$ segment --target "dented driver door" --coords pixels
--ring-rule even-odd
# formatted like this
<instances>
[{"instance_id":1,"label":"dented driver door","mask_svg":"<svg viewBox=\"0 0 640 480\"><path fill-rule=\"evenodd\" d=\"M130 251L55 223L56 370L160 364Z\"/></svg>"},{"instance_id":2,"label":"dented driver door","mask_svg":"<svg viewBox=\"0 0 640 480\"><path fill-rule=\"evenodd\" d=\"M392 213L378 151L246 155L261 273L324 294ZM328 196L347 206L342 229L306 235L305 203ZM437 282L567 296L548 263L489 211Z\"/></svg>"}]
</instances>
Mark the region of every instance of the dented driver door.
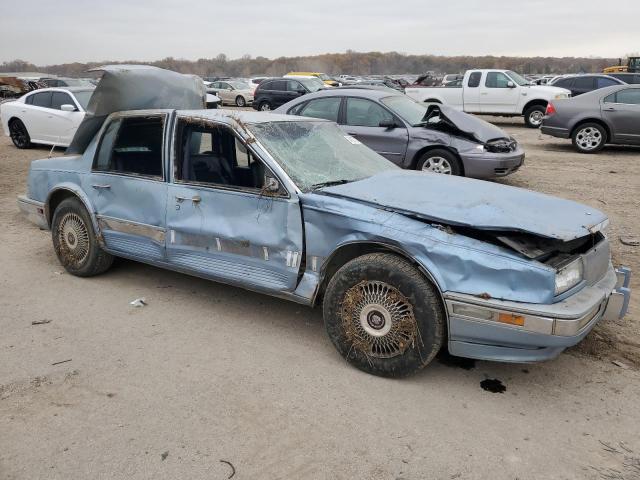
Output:
<instances>
[{"instance_id":1,"label":"dented driver door","mask_svg":"<svg viewBox=\"0 0 640 480\"><path fill-rule=\"evenodd\" d=\"M179 143L176 153L173 182L169 184L167 204L167 231L166 244L168 261L177 268L224 282L271 293L294 291L297 284L303 256L303 238L301 212L298 199L285 191L267 192L264 179L276 178L254 155L247 151L246 146L228 127L178 124L176 139Z\"/></svg>"}]
</instances>

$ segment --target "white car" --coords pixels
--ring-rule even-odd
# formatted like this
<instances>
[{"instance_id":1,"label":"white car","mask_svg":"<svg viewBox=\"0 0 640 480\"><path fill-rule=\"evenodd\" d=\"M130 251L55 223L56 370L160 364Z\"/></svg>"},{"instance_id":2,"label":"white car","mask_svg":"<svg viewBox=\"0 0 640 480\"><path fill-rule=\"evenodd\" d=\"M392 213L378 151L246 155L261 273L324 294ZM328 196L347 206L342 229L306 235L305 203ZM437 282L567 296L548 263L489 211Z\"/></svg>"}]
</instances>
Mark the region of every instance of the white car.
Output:
<instances>
[{"instance_id":1,"label":"white car","mask_svg":"<svg viewBox=\"0 0 640 480\"><path fill-rule=\"evenodd\" d=\"M541 125L546 109L547 104L552 100L570 97L571 91L561 88L532 85L529 81L513 71L488 69L468 70L459 88L434 87L407 87L404 93L419 102L436 103L446 104L467 113L507 116L524 116L526 125L531 128L537 128Z\"/></svg>"},{"instance_id":2,"label":"white car","mask_svg":"<svg viewBox=\"0 0 640 480\"><path fill-rule=\"evenodd\" d=\"M0 118L5 135L10 136L16 148L28 148L33 144L42 144L68 147L79 125L84 118L86 109L94 89L93 87L69 87L67 88L46 88L33 91L13 101L2 103L0 107Z\"/></svg>"},{"instance_id":3,"label":"white car","mask_svg":"<svg viewBox=\"0 0 640 480\"><path fill-rule=\"evenodd\" d=\"M226 80L222 81L213 81L208 87L209 91L214 91L216 95L220 98L222 105L227 104L231 104L242 107L252 104L254 97L254 93L248 83L236 80Z\"/></svg>"}]
</instances>

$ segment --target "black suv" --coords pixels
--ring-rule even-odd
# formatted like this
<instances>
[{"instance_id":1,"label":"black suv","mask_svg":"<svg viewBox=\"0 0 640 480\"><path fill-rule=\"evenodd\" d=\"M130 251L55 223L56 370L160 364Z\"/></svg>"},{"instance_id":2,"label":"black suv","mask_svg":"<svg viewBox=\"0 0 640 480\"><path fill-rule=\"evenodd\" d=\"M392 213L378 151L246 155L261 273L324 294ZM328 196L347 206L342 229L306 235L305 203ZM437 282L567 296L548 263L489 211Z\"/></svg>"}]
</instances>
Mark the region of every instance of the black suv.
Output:
<instances>
[{"instance_id":1,"label":"black suv","mask_svg":"<svg viewBox=\"0 0 640 480\"><path fill-rule=\"evenodd\" d=\"M266 111L274 109L298 97L325 88L323 83L320 79L302 78L297 79L291 78L273 78L263 80L255 90L254 95L253 108L257 110Z\"/></svg>"}]
</instances>

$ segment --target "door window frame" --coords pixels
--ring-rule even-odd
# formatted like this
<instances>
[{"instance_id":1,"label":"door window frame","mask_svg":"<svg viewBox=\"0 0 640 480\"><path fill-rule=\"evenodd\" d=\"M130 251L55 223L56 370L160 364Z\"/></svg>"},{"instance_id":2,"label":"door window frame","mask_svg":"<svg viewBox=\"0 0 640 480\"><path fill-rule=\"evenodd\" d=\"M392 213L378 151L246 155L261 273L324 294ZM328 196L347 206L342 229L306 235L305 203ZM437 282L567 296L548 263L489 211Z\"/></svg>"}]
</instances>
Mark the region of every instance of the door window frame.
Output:
<instances>
[{"instance_id":1,"label":"door window frame","mask_svg":"<svg viewBox=\"0 0 640 480\"><path fill-rule=\"evenodd\" d=\"M276 193L265 193L262 189L258 189L253 187L245 187L234 185L227 185L208 182L201 182L190 180L176 179L176 163L181 153L181 140L178 136L182 134L182 130L179 126L179 122L187 123L188 117L183 117L177 116L174 121L174 131L171 142L170 152L170 183L175 185L215 191L246 194L259 197L283 199L290 199L292 196L286 185L279 176L256 150L253 146L245 141L232 126L226 123L213 120L207 120L203 122L205 128L223 128L229 131L235 137L236 141L240 141L247 151L253 156L255 161L261 162L265 169L265 176L272 175L278 182L280 187L280 191Z\"/></svg>"},{"instance_id":2,"label":"door window frame","mask_svg":"<svg viewBox=\"0 0 640 480\"><path fill-rule=\"evenodd\" d=\"M151 112L144 114L138 113L120 112L115 114L110 115L104 123L99 133L99 140L96 147L92 161L91 170L91 174L98 174L111 175L123 177L128 177L161 183L167 183L166 160L167 156L166 145L168 130L167 126L170 120L168 112ZM131 172L122 172L114 170L100 170L95 168L106 131L113 121L121 121L130 118L147 118L149 117L161 117L163 130L162 136L161 163L162 175L158 176L138 174ZM116 135L112 146L111 153L120 133L121 125Z\"/></svg>"},{"instance_id":3,"label":"door window frame","mask_svg":"<svg viewBox=\"0 0 640 480\"><path fill-rule=\"evenodd\" d=\"M369 98L358 96L352 95L354 96L345 96L342 98L342 102L339 113L339 118L338 125L343 125L348 127L365 128L383 128L378 126L364 126L350 125L346 123L347 115L347 104L349 99L356 99L365 100L373 103L384 110L393 118L396 123L396 128L402 128L406 129L407 127L404 121L397 115L384 105L377 101L373 100Z\"/></svg>"}]
</instances>

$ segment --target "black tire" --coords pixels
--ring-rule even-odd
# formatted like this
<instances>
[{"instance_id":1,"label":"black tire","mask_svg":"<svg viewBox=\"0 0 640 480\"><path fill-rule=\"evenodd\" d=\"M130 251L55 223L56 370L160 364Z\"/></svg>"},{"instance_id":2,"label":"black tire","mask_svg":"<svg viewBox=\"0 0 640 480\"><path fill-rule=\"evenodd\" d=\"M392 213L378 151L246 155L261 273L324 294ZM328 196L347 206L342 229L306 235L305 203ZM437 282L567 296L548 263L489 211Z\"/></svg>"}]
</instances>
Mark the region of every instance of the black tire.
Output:
<instances>
[{"instance_id":1,"label":"black tire","mask_svg":"<svg viewBox=\"0 0 640 480\"><path fill-rule=\"evenodd\" d=\"M337 350L351 364L367 373L388 377L403 377L413 373L430 363L443 345L445 334L445 316L442 303L435 287L411 264L397 255L382 253L375 253L362 256L348 262L338 270L329 283L324 296L323 312L326 331Z\"/></svg>"},{"instance_id":2,"label":"black tire","mask_svg":"<svg viewBox=\"0 0 640 480\"><path fill-rule=\"evenodd\" d=\"M462 172L460 161L456 155L449 151L444 149L434 149L426 152L421 155L416 163L416 170L423 171L421 170L428 171L435 173L454 175L461 176Z\"/></svg>"},{"instance_id":3,"label":"black tire","mask_svg":"<svg viewBox=\"0 0 640 480\"><path fill-rule=\"evenodd\" d=\"M81 201L75 196L64 200L59 204L54 213L52 223L52 237L54 249L60 262L69 273L82 277L88 277L100 274L107 270L113 262L113 256L103 250L100 246L96 237L90 217Z\"/></svg>"},{"instance_id":4,"label":"black tire","mask_svg":"<svg viewBox=\"0 0 640 480\"><path fill-rule=\"evenodd\" d=\"M533 105L524 110L524 117L526 126L530 128L539 128L542 123L542 118L544 117L546 110L546 106L540 105Z\"/></svg>"},{"instance_id":5,"label":"black tire","mask_svg":"<svg viewBox=\"0 0 640 480\"><path fill-rule=\"evenodd\" d=\"M262 111L268 111L272 110L271 104L268 101L264 101L259 104L259 110Z\"/></svg>"},{"instance_id":6,"label":"black tire","mask_svg":"<svg viewBox=\"0 0 640 480\"><path fill-rule=\"evenodd\" d=\"M246 104L246 102L243 96L239 95L238 95L235 100L235 105L238 107L244 107Z\"/></svg>"},{"instance_id":7,"label":"black tire","mask_svg":"<svg viewBox=\"0 0 640 480\"><path fill-rule=\"evenodd\" d=\"M597 152L603 149L607 141L607 133L603 126L597 123L584 123L575 128L572 134L572 142L575 149L580 153L588 154Z\"/></svg>"},{"instance_id":8,"label":"black tire","mask_svg":"<svg viewBox=\"0 0 640 480\"><path fill-rule=\"evenodd\" d=\"M16 147L20 149L27 149L32 146L29 134L26 127L20 119L12 119L9 123L9 127L10 135L11 139Z\"/></svg>"}]
</instances>

